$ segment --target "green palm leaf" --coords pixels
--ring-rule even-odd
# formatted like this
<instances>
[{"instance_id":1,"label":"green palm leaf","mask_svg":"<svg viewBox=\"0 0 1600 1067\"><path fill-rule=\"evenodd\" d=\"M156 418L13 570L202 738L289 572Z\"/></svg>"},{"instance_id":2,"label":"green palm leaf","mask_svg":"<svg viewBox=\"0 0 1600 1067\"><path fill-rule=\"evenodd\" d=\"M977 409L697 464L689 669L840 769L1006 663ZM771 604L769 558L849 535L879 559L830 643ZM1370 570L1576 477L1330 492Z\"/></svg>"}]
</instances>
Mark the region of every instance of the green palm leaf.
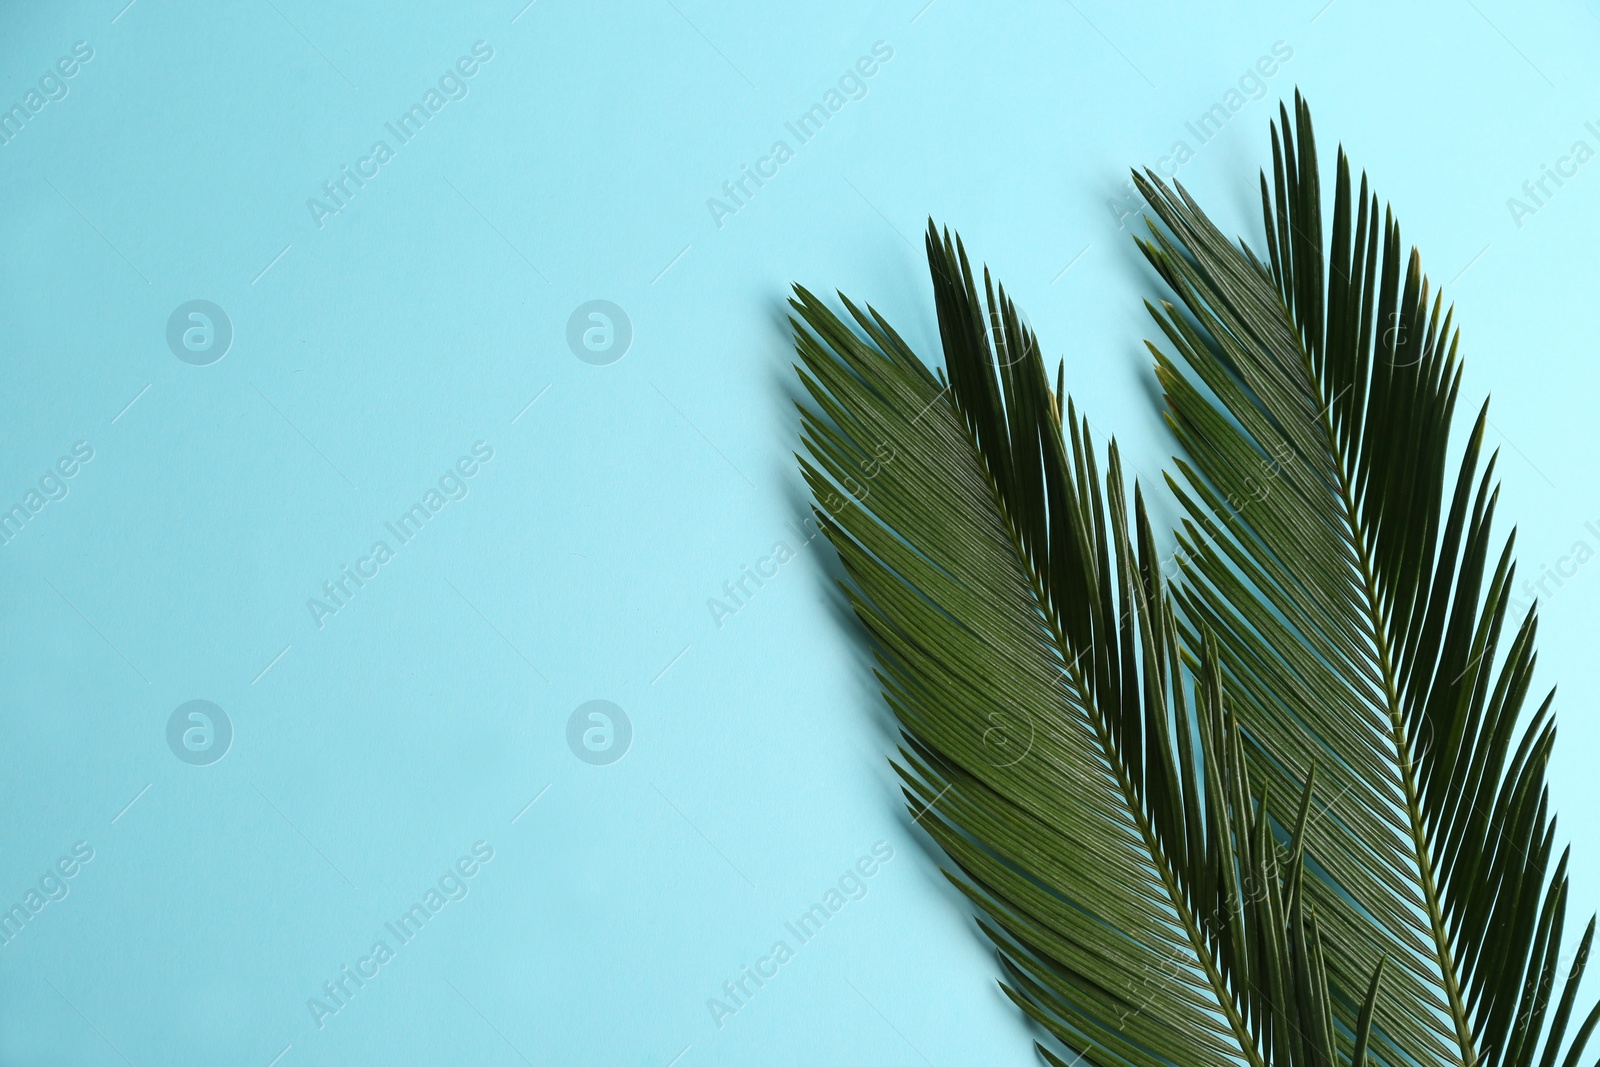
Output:
<instances>
[{"instance_id":1,"label":"green palm leaf","mask_svg":"<svg viewBox=\"0 0 1600 1067\"><path fill-rule=\"evenodd\" d=\"M1518 729L1533 670L1535 617L1509 620L1510 544L1493 548L1493 458L1482 463L1482 412L1452 480L1446 453L1461 373L1451 321L1411 253L1402 271L1398 228L1339 155L1331 234L1326 239L1310 115L1300 99L1273 134L1274 181L1262 178L1267 260L1228 242L1184 191L1135 176L1163 224L1142 247L1182 304L1151 308L1175 356L1151 345L1184 457L1168 480L1187 514L1179 534L1182 586L1169 591L1137 485L1130 506L1114 442L1102 477L1087 425L1050 385L1033 335L985 271L982 296L961 243L929 226L927 245L946 371L933 374L880 316L844 300L848 323L798 286L792 318L804 385L802 469L848 577L842 587L873 642L881 686L905 739L895 765L913 816L953 861L948 876L979 910L979 926L998 948L1005 992L1042 1028L1094 1065L1322 1065L1387 1064L1574 1067L1600 1014L1599 1004L1566 1036L1595 928L1592 919L1555 998L1566 903L1565 853L1550 871L1555 832L1542 775L1555 734L1549 699Z\"/></svg>"},{"instance_id":2,"label":"green palm leaf","mask_svg":"<svg viewBox=\"0 0 1600 1067\"><path fill-rule=\"evenodd\" d=\"M1183 504L1181 628L1188 637L1215 633L1223 679L1242 732L1249 775L1272 819L1286 823L1313 765L1318 769L1305 889L1329 939L1328 976L1338 1016L1354 1021L1354 997L1377 958L1392 961L1373 1027L1374 1054L1390 1063L1553 1066L1560 1051L1595 926L1592 919L1551 1015L1567 894L1565 852L1550 872L1555 833L1543 775L1554 735L1550 695L1519 730L1534 663L1535 613L1511 619L1507 594L1515 574L1510 539L1497 549L1490 528L1497 501L1492 458L1481 460L1486 408L1480 411L1453 474L1446 453L1462 374L1451 313L1431 291L1415 250L1403 255L1398 226L1361 179L1355 195L1343 150L1338 153L1331 230L1325 233L1317 156L1308 108L1298 97L1273 130L1273 179L1261 178L1268 262L1227 241L1181 188L1170 191L1153 173L1137 181L1162 222L1143 249L1182 304L1150 308L1175 356L1150 345L1184 456L1169 483ZM1574 1035L1563 1064L1574 1065L1600 1013L1598 1004Z\"/></svg>"},{"instance_id":3,"label":"green palm leaf","mask_svg":"<svg viewBox=\"0 0 1600 1067\"><path fill-rule=\"evenodd\" d=\"M880 684L906 739L896 765L913 815L953 860L952 880L981 911L980 928L998 947L1007 994L1038 1024L1092 1063L1104 1065L1327 1065L1362 1062L1383 964L1373 960L1354 1029L1339 1030L1300 846L1314 790L1297 787L1297 816L1275 827L1264 792L1252 788L1244 736L1224 706L1220 654L1201 639L1193 681L1138 488L1130 515L1115 444L1103 480L1086 429L1068 403L1066 429L1035 342L1008 298L985 278L983 301L960 245L930 227L927 243L948 378L934 376L879 315L845 301L853 327L802 288L792 303L801 377L815 404L801 407L808 458L800 462L849 578L844 590L874 641Z\"/></svg>"}]
</instances>

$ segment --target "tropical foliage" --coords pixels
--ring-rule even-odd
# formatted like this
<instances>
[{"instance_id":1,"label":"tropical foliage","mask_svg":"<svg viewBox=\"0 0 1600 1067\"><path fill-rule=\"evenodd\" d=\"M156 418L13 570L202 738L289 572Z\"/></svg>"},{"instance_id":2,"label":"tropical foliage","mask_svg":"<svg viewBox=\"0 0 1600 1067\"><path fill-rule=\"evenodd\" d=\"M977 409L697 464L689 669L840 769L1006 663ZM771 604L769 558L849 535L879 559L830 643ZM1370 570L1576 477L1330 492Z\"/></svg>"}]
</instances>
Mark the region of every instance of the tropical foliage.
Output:
<instances>
[{"instance_id":1,"label":"tropical foliage","mask_svg":"<svg viewBox=\"0 0 1600 1067\"><path fill-rule=\"evenodd\" d=\"M848 577L842 587L871 638L881 688L904 738L895 763L912 815L952 860L948 874L997 948L1005 993L1053 1039L1038 1046L1050 1064L1312 1066L1346 1064L1573 1067L1600 1014L1600 1004L1572 1025L1594 920L1570 959L1562 956L1567 884L1543 777L1555 730L1548 697L1520 727L1534 665L1535 616L1509 618L1512 548L1490 534L1497 496L1480 413L1453 467L1449 434L1462 375L1451 318L1362 176L1357 193L1341 150L1327 228L1309 112L1299 97L1272 129L1273 175L1261 177L1267 255L1227 241L1184 191L1135 175L1157 218L1141 247L1175 300L1149 306L1163 338L1150 346L1181 454L1168 481L1184 515L1176 553L1164 561L1137 484L1129 495L1114 441L1101 460L1057 370L1053 389L1036 340L1003 288L973 272L960 240L929 225L927 244L944 364L933 372L878 313L843 300L848 322L799 286L791 306L804 386L802 470Z\"/></svg>"}]
</instances>

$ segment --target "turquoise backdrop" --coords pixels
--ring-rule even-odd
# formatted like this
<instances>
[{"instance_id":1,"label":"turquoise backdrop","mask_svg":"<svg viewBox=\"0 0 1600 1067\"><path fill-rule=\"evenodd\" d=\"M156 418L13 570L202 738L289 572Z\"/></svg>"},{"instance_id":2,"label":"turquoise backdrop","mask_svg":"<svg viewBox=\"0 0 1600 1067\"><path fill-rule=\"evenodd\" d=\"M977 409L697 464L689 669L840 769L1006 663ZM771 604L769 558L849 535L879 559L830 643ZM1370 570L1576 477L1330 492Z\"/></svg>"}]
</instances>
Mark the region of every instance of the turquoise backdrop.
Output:
<instances>
[{"instance_id":1,"label":"turquoise backdrop","mask_svg":"<svg viewBox=\"0 0 1600 1067\"><path fill-rule=\"evenodd\" d=\"M955 227L1019 300L1100 434L1114 433L1147 486L1170 453L1141 339L1152 334L1140 301L1159 291L1133 248L1129 164L1174 171L1231 230L1256 238L1268 119L1297 85L1311 98L1328 159L1341 140L1398 212L1461 321L1469 403L1487 394L1523 571L1543 581L1540 679L1562 685L1552 792L1572 841L1577 911L1600 902L1596 779L1600 506L1594 475L1596 241L1600 236L1600 20L1592 3L1493 0L1124 5L1098 0L737 4L721 0L374 2L101 0L2 6L0 31L0 744L0 1064L613 1064L1030 1063L1032 1033L996 988L994 959L904 808L885 760L894 736L833 582L830 553L805 525L783 299L791 281L873 302L931 359L936 335L919 243L927 216Z\"/></svg>"}]
</instances>

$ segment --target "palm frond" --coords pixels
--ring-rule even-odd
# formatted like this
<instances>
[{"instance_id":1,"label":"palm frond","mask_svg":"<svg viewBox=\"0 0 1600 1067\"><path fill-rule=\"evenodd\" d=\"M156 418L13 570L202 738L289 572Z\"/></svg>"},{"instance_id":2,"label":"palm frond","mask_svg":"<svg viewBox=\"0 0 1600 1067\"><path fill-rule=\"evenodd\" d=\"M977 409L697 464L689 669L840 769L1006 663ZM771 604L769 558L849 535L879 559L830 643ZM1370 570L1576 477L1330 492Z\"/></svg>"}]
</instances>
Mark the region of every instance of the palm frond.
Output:
<instances>
[{"instance_id":1,"label":"palm frond","mask_svg":"<svg viewBox=\"0 0 1600 1067\"><path fill-rule=\"evenodd\" d=\"M1297 817L1276 825L1265 789L1252 788L1246 738L1223 701L1224 659L1202 633L1186 654L1138 487L1130 511L1114 442L1103 479L1085 421L1050 388L1037 343L1010 300L984 276L982 300L963 248L930 224L927 245L948 379L933 374L878 314L844 300L850 325L801 287L791 302L800 376L814 403L800 406L807 457L800 464L818 504L817 515L849 575L843 589L873 641L880 684L905 738L896 765L912 815L954 861L950 878L980 911L979 927L998 947L1007 995L1060 1042L1096 1065L1310 1067L1363 1062L1383 969L1380 956L1367 969L1356 1020L1341 1027L1303 862L1313 786L1296 787ZM1040 1045L1050 1063L1067 1062Z\"/></svg>"},{"instance_id":2,"label":"palm frond","mask_svg":"<svg viewBox=\"0 0 1600 1067\"><path fill-rule=\"evenodd\" d=\"M1296 798L1309 789L1319 816L1305 826L1306 893L1332 946L1326 969L1337 1016L1350 1026L1360 1019L1359 994L1380 958L1390 962L1373 1019L1373 1055L1386 1063L1508 1067L1574 1065L1600 1014L1597 1004L1568 1042L1566 1031L1594 931L1592 918L1551 1015L1567 899L1566 854L1550 869L1556 834L1543 775L1555 733L1551 693L1519 729L1535 660L1536 613L1512 619L1508 594L1515 570L1510 537L1497 547L1490 529L1499 494L1483 446L1487 406L1479 411L1451 479L1450 432L1462 378L1452 314L1430 287L1415 249L1403 254L1398 225L1361 178L1354 195L1348 160L1338 152L1331 228L1325 232L1317 153L1308 108L1298 96L1273 129L1273 173L1261 176L1267 259L1228 242L1181 187L1169 190L1153 172L1135 179L1162 222L1142 246L1181 304L1150 307L1169 349L1150 344L1183 456L1169 482L1182 503L1180 629L1189 642L1214 633L1224 686L1241 731L1250 781L1271 820L1292 825Z\"/></svg>"}]
</instances>

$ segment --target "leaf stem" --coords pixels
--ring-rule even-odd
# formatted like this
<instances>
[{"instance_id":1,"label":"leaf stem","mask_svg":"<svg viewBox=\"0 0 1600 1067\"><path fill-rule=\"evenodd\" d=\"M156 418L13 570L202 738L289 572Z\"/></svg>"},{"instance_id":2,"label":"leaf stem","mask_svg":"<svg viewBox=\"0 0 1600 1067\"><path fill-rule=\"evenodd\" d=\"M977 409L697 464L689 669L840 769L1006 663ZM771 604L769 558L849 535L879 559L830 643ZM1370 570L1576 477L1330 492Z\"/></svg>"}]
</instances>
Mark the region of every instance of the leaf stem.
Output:
<instances>
[{"instance_id":1,"label":"leaf stem","mask_svg":"<svg viewBox=\"0 0 1600 1067\"><path fill-rule=\"evenodd\" d=\"M1088 713L1109 766L1114 770L1120 790L1144 840L1151 862L1159 875L1221 1010L1244 1056L1251 1067L1267 1067L1198 926L1144 810L1142 799L1133 785L1121 755L1113 742L1104 716L1090 694L1088 684L1063 630L1055 605L1046 592L1042 578L1028 554L984 453L953 400L950 407L960 425L966 429L979 456L997 507L1004 520L1018 558L1028 578L1079 701ZM1062 432L1059 414L1055 420L1058 433Z\"/></svg>"},{"instance_id":2,"label":"leaf stem","mask_svg":"<svg viewBox=\"0 0 1600 1067\"><path fill-rule=\"evenodd\" d=\"M1339 446L1332 420L1332 401L1321 406L1321 420L1339 480L1340 503L1358 556L1366 601L1365 608L1373 633L1382 674L1391 732L1405 794L1406 808L1427 912L1441 974L1464 1067L1476 1067L1478 1058L1450 947L1431 863L1431 850L1421 812L1414 766L1397 688L1393 652L1388 641L1388 625L1381 604L1365 528L1358 516L1346 458ZM1306 353L1303 366L1317 396L1323 396L1320 380Z\"/></svg>"}]
</instances>

